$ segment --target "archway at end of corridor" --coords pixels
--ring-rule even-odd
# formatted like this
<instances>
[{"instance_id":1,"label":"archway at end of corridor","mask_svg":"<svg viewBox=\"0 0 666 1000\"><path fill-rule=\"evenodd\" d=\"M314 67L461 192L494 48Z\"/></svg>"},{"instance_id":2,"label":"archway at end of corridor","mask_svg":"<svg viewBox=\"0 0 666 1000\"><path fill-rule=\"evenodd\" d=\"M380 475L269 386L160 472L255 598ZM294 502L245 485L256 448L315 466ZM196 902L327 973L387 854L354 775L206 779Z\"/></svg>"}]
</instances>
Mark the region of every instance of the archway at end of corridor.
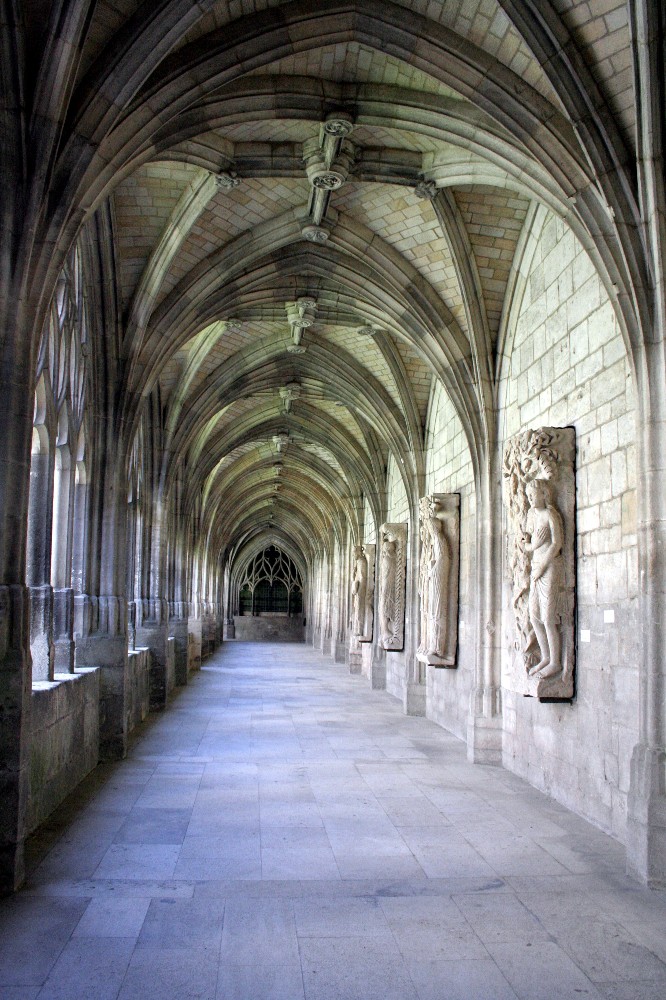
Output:
<instances>
[{"instance_id":1,"label":"archway at end of corridor","mask_svg":"<svg viewBox=\"0 0 666 1000\"><path fill-rule=\"evenodd\" d=\"M235 638L246 641L305 641L305 581L307 577L307 565L298 547L286 540L279 543L273 539L256 538L243 545L230 556L228 563L230 570L228 576L226 630L228 639Z\"/></svg>"}]
</instances>

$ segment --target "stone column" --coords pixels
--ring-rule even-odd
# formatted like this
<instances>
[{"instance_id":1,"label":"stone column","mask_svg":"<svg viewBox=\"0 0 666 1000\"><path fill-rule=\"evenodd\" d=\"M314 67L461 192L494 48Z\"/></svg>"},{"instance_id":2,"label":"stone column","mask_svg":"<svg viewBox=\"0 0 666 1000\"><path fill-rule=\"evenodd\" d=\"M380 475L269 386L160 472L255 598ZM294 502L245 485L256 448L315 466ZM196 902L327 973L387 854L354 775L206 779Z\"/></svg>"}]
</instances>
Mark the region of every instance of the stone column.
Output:
<instances>
[{"instance_id":1,"label":"stone column","mask_svg":"<svg viewBox=\"0 0 666 1000\"><path fill-rule=\"evenodd\" d=\"M663 49L666 14L662 4L639 0L631 5L634 51L637 80L639 169L645 237L651 256L653 271L651 287L645 290L652 300L652 314L643 318L644 351L635 358L639 423L639 489L640 507L638 533L639 573L643 634L640 676L639 741L633 753L628 807L627 858L629 871L650 884L666 885L666 493L664 486L666 471L666 293L666 182L664 174L664 144L666 140L663 113L663 97L666 86Z\"/></svg>"},{"instance_id":2,"label":"stone column","mask_svg":"<svg viewBox=\"0 0 666 1000\"><path fill-rule=\"evenodd\" d=\"M151 657L150 670L150 711L162 710L166 705L169 692L174 687L174 679L169 676L168 665L169 611L167 601L159 597L152 597L138 602L136 637L136 646L149 648Z\"/></svg>"},{"instance_id":3,"label":"stone column","mask_svg":"<svg viewBox=\"0 0 666 1000\"><path fill-rule=\"evenodd\" d=\"M3 459L0 465L0 799L0 894L18 888L24 877L24 847L29 789L29 749L31 709L30 597L26 582L26 551L31 439L34 404L34 366L31 345L32 323L22 322L21 311L26 299L25 290L11 282L10 268L5 268L0 281L0 427L3 443ZM13 239L11 224L14 217L8 211L5 217L4 248L7 254ZM14 193L19 187L12 188L13 179L7 167L2 182Z\"/></svg>"},{"instance_id":4,"label":"stone column","mask_svg":"<svg viewBox=\"0 0 666 1000\"><path fill-rule=\"evenodd\" d=\"M481 473L477 485L476 548L476 654L475 683L471 695L470 713L467 728L467 757L471 762L498 765L502 763L502 727L500 673L501 556L502 521L501 492L499 480L499 455L495 454Z\"/></svg>"},{"instance_id":5,"label":"stone column","mask_svg":"<svg viewBox=\"0 0 666 1000\"><path fill-rule=\"evenodd\" d=\"M194 601L189 605L188 625L188 671L200 670L202 661L202 623L200 602Z\"/></svg>"},{"instance_id":6,"label":"stone column","mask_svg":"<svg viewBox=\"0 0 666 1000\"><path fill-rule=\"evenodd\" d=\"M408 533L408 550L406 576L405 611L405 657L406 683L403 709L407 715L418 716L426 716L426 684L425 671L417 658L419 611L418 589L414 582L418 579L418 570L420 550L418 510L411 509Z\"/></svg>"},{"instance_id":7,"label":"stone column","mask_svg":"<svg viewBox=\"0 0 666 1000\"><path fill-rule=\"evenodd\" d=\"M629 873L653 886L666 886L666 493L663 488L666 477L666 402L663 380L657 392L649 393L638 383L637 398L643 402L652 395L653 412L640 425L640 515L638 535L639 572L642 630L642 655L639 665L639 739L632 754L627 827L627 864ZM648 347L647 369L655 378L663 379L664 359L663 341Z\"/></svg>"},{"instance_id":8,"label":"stone column","mask_svg":"<svg viewBox=\"0 0 666 1000\"><path fill-rule=\"evenodd\" d=\"M371 689L386 690L386 675L387 671L386 656L386 652L377 639L373 644L371 671Z\"/></svg>"},{"instance_id":9,"label":"stone column","mask_svg":"<svg viewBox=\"0 0 666 1000\"><path fill-rule=\"evenodd\" d=\"M51 585L51 549L53 472L54 460L48 450L32 456L30 468L29 511L28 520L31 529L27 549L26 579L30 589L30 640L34 680L53 680L55 667L55 652L53 644L53 591Z\"/></svg>"},{"instance_id":10,"label":"stone column","mask_svg":"<svg viewBox=\"0 0 666 1000\"><path fill-rule=\"evenodd\" d=\"M128 718L130 711L130 693L128 663L128 610L125 596L100 595L96 596L76 595L75 604L76 667L97 667L101 668L100 681L100 758L105 759L121 759L127 752Z\"/></svg>"},{"instance_id":11,"label":"stone column","mask_svg":"<svg viewBox=\"0 0 666 1000\"><path fill-rule=\"evenodd\" d=\"M174 601L169 604L169 617L170 633L175 641L175 685L180 686L187 684L188 676L188 619L187 615L188 607L184 601Z\"/></svg>"},{"instance_id":12,"label":"stone column","mask_svg":"<svg viewBox=\"0 0 666 1000\"><path fill-rule=\"evenodd\" d=\"M2 713L2 724L0 728L0 828L0 894L18 888L24 877L24 843L26 832L26 815L29 792L29 737L31 700L30 637L29 615L30 597L27 587L16 585L0 585L0 709Z\"/></svg>"}]
</instances>

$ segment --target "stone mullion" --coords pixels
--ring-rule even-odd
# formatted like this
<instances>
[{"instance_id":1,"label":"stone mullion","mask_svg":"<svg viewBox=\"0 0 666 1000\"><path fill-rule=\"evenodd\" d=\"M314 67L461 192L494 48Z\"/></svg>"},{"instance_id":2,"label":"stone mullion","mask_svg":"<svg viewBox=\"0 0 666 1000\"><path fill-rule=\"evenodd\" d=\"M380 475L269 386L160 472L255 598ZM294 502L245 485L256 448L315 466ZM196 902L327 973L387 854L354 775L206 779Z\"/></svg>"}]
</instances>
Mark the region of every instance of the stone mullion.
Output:
<instances>
[{"instance_id":1,"label":"stone mullion","mask_svg":"<svg viewBox=\"0 0 666 1000\"><path fill-rule=\"evenodd\" d=\"M75 647L73 635L74 629L74 590L72 586L72 568L74 524L75 490L76 459L74 452L70 457L67 482L63 487L63 495L66 494L66 523L55 530L62 530L66 535L65 542L64 567L59 567L59 579L54 583L53 608L54 671L64 673L74 673Z\"/></svg>"},{"instance_id":2,"label":"stone mullion","mask_svg":"<svg viewBox=\"0 0 666 1000\"><path fill-rule=\"evenodd\" d=\"M27 580L30 590L30 639L33 680L48 681L54 678L53 616L54 594L51 582L51 570L53 515L53 493L55 458L54 448L50 446L47 452L32 456L28 505L28 535L29 557L27 563Z\"/></svg>"}]
</instances>

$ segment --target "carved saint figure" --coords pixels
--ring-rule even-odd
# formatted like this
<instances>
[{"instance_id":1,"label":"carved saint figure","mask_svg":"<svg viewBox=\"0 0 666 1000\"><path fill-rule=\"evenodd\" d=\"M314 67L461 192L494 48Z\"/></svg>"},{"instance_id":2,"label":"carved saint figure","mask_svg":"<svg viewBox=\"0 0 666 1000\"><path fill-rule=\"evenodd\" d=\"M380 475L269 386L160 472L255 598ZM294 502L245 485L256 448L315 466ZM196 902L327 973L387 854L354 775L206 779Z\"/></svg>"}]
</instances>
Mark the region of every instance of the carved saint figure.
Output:
<instances>
[{"instance_id":1,"label":"carved saint figure","mask_svg":"<svg viewBox=\"0 0 666 1000\"><path fill-rule=\"evenodd\" d=\"M430 536L430 557L428 571L428 633L426 651L430 657L444 657L446 645L448 618L448 585L451 561L449 544L445 532L445 513L436 507L432 511L427 523Z\"/></svg>"},{"instance_id":2,"label":"carved saint figure","mask_svg":"<svg viewBox=\"0 0 666 1000\"><path fill-rule=\"evenodd\" d=\"M420 641L418 653L428 657L428 662L442 660L445 656L447 639L449 584L451 561L450 547L445 530L446 512L431 498L423 498L421 505L421 553L419 573L420 615Z\"/></svg>"},{"instance_id":3,"label":"carved saint figure","mask_svg":"<svg viewBox=\"0 0 666 1000\"><path fill-rule=\"evenodd\" d=\"M383 644L387 647L394 639L396 628L395 618L396 614L395 598L397 561L397 541L390 533L385 532L382 537L381 546L380 569L381 590L379 610L379 622Z\"/></svg>"},{"instance_id":4,"label":"carved saint figure","mask_svg":"<svg viewBox=\"0 0 666 1000\"><path fill-rule=\"evenodd\" d=\"M528 672L532 675L537 674L541 677L552 677L562 671L560 626L561 622L561 597L564 585L564 569L562 551L564 534L562 520L559 513L552 503L549 485L543 480L535 479L526 484L526 494L530 507L527 516L524 550L531 558L529 614L542 657Z\"/></svg>"},{"instance_id":5,"label":"carved saint figure","mask_svg":"<svg viewBox=\"0 0 666 1000\"><path fill-rule=\"evenodd\" d=\"M358 545L354 547L355 565L352 583L352 634L356 636L364 635L364 630L367 590L368 562L362 546Z\"/></svg>"},{"instance_id":6,"label":"carved saint figure","mask_svg":"<svg viewBox=\"0 0 666 1000\"><path fill-rule=\"evenodd\" d=\"M419 570L418 592L420 600L420 625L418 654L426 654L428 649L429 586L430 566L431 538L427 514L428 498L421 498L420 532L421 546Z\"/></svg>"}]
</instances>

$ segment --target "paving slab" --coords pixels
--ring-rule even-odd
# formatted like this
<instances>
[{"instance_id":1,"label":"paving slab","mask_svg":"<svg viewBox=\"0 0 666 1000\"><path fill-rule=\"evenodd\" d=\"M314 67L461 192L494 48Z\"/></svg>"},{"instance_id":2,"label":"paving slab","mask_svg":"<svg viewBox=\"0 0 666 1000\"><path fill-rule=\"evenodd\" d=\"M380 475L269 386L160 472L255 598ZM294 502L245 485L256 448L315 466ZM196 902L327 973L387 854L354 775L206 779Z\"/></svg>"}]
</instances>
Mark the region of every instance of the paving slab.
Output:
<instances>
[{"instance_id":1,"label":"paving slab","mask_svg":"<svg viewBox=\"0 0 666 1000\"><path fill-rule=\"evenodd\" d=\"M162 712L140 727L126 761L100 767L52 818L34 842L34 863L24 891L0 903L0 1000L295 1000L642 1000L666 998L666 892L648 891L625 876L623 846L501 768L470 765L461 742L428 720L404 716L400 702L304 645L229 643L214 655Z\"/></svg>"}]
</instances>

